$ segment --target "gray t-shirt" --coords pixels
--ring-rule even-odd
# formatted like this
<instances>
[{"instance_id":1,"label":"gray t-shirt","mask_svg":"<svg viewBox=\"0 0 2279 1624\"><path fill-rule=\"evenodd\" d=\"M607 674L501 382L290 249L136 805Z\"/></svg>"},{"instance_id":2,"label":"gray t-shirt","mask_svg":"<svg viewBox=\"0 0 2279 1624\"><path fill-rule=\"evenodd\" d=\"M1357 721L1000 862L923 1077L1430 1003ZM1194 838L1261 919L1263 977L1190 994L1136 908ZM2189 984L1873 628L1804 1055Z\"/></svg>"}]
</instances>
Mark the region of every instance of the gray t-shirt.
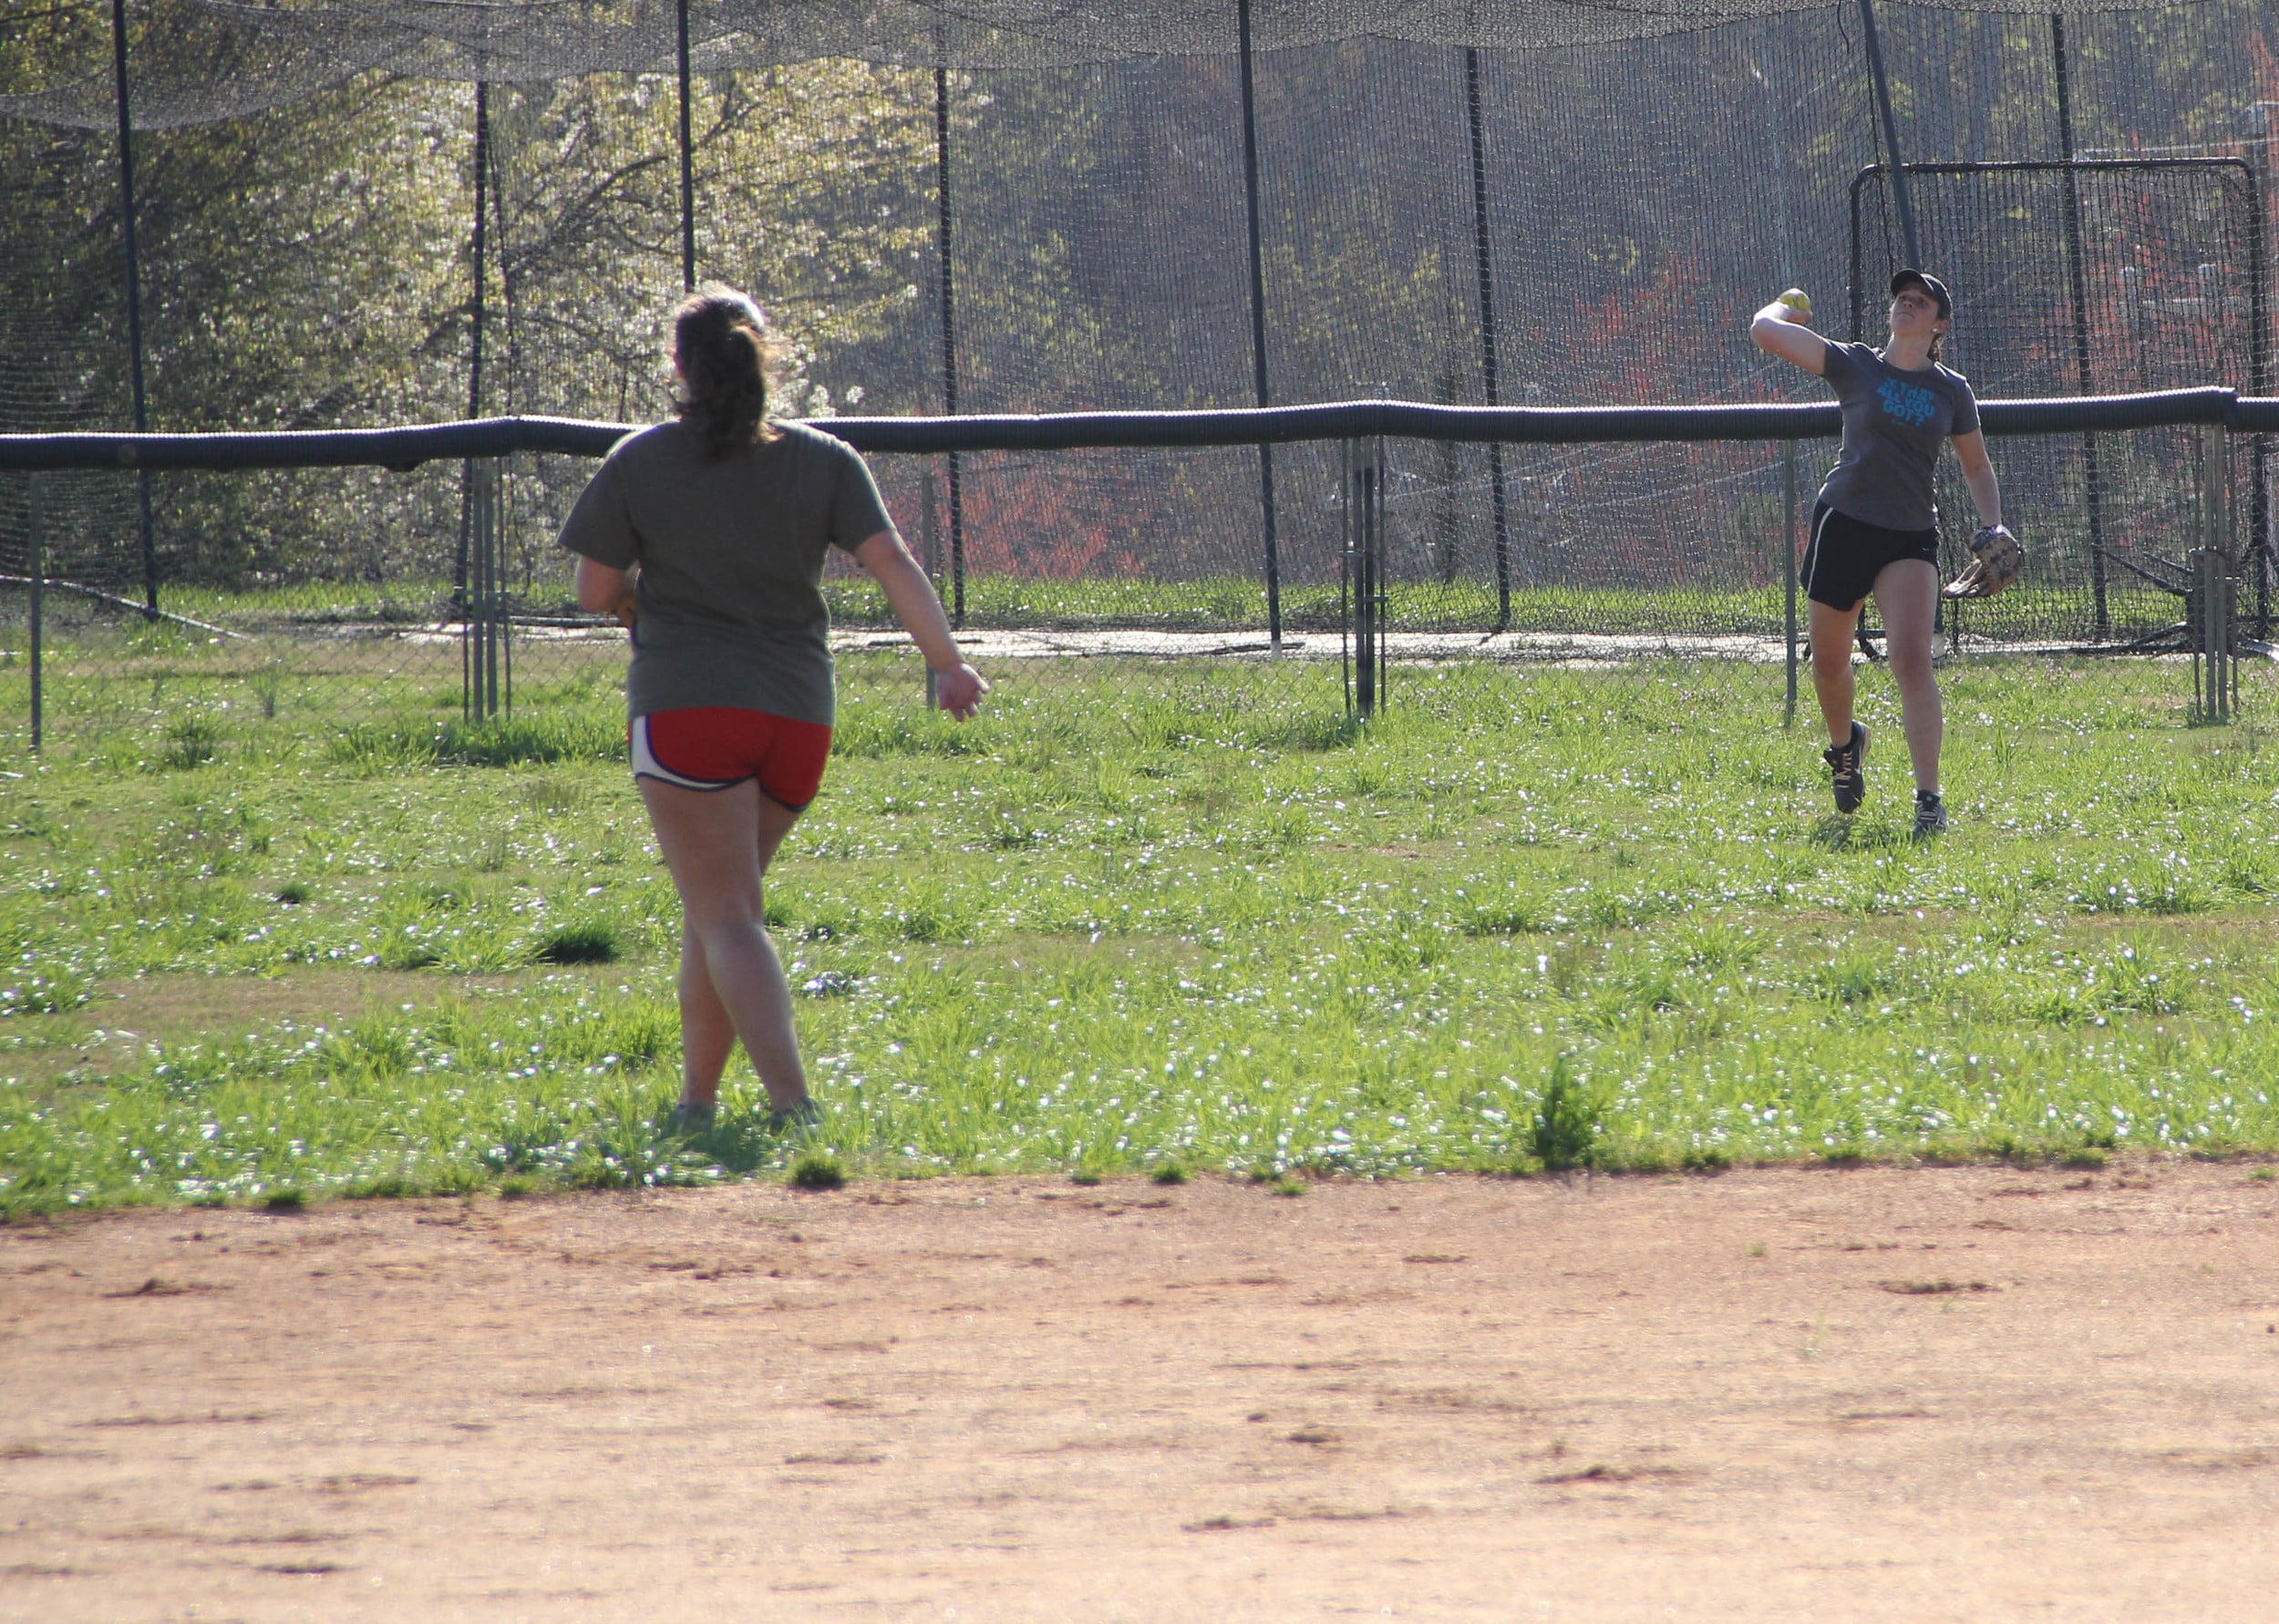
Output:
<instances>
[{"instance_id":1,"label":"gray t-shirt","mask_svg":"<svg viewBox=\"0 0 2279 1624\"><path fill-rule=\"evenodd\" d=\"M1966 379L1942 365L1909 372L1891 365L1869 344L1829 342L1824 355L1823 376L1839 396L1843 427L1841 458L1820 492L1820 499L1839 512L1871 524L1905 532L1936 529L1937 513L1934 499L1934 472L1943 442L1951 437L1976 432L1980 427L1977 406Z\"/></svg>"},{"instance_id":2,"label":"gray t-shirt","mask_svg":"<svg viewBox=\"0 0 2279 1624\"><path fill-rule=\"evenodd\" d=\"M697 431L672 421L631 434L615 446L572 509L559 538L562 547L617 570L640 563L634 656L627 683L630 716L704 705L750 708L829 726L835 719L828 612L820 589L821 570L830 546L849 550L892 527L866 464L851 447L806 426L782 423L778 437L707 460Z\"/></svg>"}]
</instances>

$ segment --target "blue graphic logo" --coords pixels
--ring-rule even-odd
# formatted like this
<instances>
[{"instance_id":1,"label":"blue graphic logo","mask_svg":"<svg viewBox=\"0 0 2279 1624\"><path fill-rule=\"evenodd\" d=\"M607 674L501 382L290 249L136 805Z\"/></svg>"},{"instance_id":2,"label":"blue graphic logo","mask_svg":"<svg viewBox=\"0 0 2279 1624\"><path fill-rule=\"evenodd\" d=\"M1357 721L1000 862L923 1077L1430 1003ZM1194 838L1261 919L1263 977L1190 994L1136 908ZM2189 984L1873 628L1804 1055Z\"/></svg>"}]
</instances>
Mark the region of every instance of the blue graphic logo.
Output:
<instances>
[{"instance_id":1,"label":"blue graphic logo","mask_svg":"<svg viewBox=\"0 0 2279 1624\"><path fill-rule=\"evenodd\" d=\"M1937 397L1928 389L1888 378L1879 385L1877 394L1887 415L1911 426L1919 425L1930 419L1937 409Z\"/></svg>"}]
</instances>

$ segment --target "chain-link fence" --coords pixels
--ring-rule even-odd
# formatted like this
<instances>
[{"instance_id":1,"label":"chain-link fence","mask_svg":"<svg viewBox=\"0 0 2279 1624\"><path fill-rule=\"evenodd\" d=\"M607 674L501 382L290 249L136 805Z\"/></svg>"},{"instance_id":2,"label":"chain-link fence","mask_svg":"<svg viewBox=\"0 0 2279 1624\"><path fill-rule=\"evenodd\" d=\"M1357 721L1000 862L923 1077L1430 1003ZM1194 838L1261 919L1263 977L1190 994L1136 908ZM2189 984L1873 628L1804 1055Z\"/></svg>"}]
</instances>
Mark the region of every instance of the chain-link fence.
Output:
<instances>
[{"instance_id":1,"label":"chain-link fence","mask_svg":"<svg viewBox=\"0 0 2279 1624\"><path fill-rule=\"evenodd\" d=\"M1794 713L1802 646L1796 568L1825 441L1626 440L1475 444L1367 434L1280 447L1291 504L1273 567L1115 570L1092 553L947 552L945 454L876 453L908 529L979 664L1020 663L1032 688L1057 660L1273 660L1314 675L1325 710L1364 717L1400 702L1401 667L1483 659L1527 665L1545 694L1590 692L1679 663L1733 662L1760 673L1767 714ZM161 612L77 577L74 567L131 508L137 475L79 470L0 474L29 545L0 587L0 736L70 740L74 747L187 766L229 747L255 755L314 735L344 759L482 760L615 752L625 651L620 629L579 612L548 502L575 490L592 461L553 451L373 474L376 508L428 515L439 539L420 574L377 570L344 581L175 589ZM1944 605L1940 644L1946 655L2136 651L2174 658L2173 704L2146 711L2148 725L2230 718L2268 653L2267 584L2243 537L2253 498L2259 437L2212 420L2204 393L2152 424L2100 432L2095 484L2082 432L2001 432L2002 404L1987 407L2012 507L2055 516L2050 533L2081 535L2092 495L2113 538L2101 627L2064 555L1998 600ZM1084 448L963 454L969 470L1076 486L1102 460L1115 478L1157 454ZM827 582L843 648L905 648L876 589L841 560ZM1198 470L1255 456L1247 447L1161 452L1158 465ZM1502 462L1505 527L1482 522L1493 497L1464 471ZM289 499L298 481L332 485L353 471L326 468L262 474ZM255 476L156 472L154 485ZM2097 400L2072 413L2160 407ZM2233 416L2272 406L2214 397ZM1953 570L1967 554L1949 537Z\"/></svg>"},{"instance_id":2,"label":"chain-link fence","mask_svg":"<svg viewBox=\"0 0 2279 1624\"><path fill-rule=\"evenodd\" d=\"M1817 294L1823 331L1873 339L1882 279L1914 247L1958 292L1950 356L1986 396L2053 396L2187 385L2271 392L2274 20L2253 0L2163 5L1758 4L1384 7L1334 0L1141 0L1109 10L1000 0L845 7L688 0L685 76L678 8L620 0L581 5L54 0L0 26L0 431L315 427L537 412L638 422L669 411L663 317L690 272L750 288L787 345L780 408L805 415L1199 408L1374 396L1487 406L1821 400L1820 385L1748 345L1748 313L1790 283ZM481 550L464 469L49 475L42 496L46 726L108 728L206 665L253 684L232 709L357 727L415 689L439 718L528 712L617 653L576 615L552 533L591 468L577 457L507 458ZM1790 454L1770 443L1470 443L1387 441L1375 645L1391 659L1528 658L1545 673L1671 656L1788 662ZM1318 444L877 457L888 500L982 653L1350 658L1355 615L1343 447ZM2036 566L2019 590L1947 622L1950 649L2173 646L2198 600L2192 431L2009 437L1995 460ZM2240 435L2227 473L2242 624L2267 636L2274 508L2269 438ZM0 692L27 722L29 489L0 474ZM885 633L875 593L839 575L833 606L850 637ZM1807 511L1831 447L1804 443L1792 481Z\"/></svg>"}]
</instances>

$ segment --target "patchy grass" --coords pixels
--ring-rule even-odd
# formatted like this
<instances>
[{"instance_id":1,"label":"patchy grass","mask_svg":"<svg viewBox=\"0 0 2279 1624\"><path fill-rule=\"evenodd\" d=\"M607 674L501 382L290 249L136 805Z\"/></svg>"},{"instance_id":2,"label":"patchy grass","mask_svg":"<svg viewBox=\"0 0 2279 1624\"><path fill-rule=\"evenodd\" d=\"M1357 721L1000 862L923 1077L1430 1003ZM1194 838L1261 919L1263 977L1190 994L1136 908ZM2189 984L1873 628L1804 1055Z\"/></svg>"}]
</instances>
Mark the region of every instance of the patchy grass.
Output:
<instances>
[{"instance_id":1,"label":"patchy grass","mask_svg":"<svg viewBox=\"0 0 2279 1624\"><path fill-rule=\"evenodd\" d=\"M739 1062L717 1130L690 1141L663 1131L675 1090L677 909L624 774L615 701L600 686L569 686L510 726L439 721L419 694L362 734L294 732L294 707L96 741L0 781L0 1209L782 1176L811 1153L851 1176L1028 1170L1168 1176L1723 1167L1740 1161L1996 1156L2026 1160L2275 1150L2279 755L2256 727L2187 728L2171 668L1975 662L1949 673L1951 836L1913 844L1894 702L1880 676L1863 684L1864 714L1887 739L1859 818L1830 817L1811 731L1778 726L1779 672L1717 664L1592 672L1402 667L1377 723L1352 727L1322 666L1088 663L1005 669L985 719L963 728L917 705L907 661L859 655L842 664L842 717L830 778L769 885L768 920L791 972L824 1118L796 1136L774 1132Z\"/></svg>"}]
</instances>

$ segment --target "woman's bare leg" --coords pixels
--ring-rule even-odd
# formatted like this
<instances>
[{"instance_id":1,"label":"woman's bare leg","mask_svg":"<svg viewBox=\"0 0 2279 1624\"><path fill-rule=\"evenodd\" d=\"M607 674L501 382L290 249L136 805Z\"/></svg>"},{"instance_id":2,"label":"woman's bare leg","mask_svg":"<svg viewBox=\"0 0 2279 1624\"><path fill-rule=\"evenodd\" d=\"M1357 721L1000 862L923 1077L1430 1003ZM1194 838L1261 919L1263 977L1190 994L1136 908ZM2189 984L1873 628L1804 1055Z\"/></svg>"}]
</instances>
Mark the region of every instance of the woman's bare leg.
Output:
<instances>
[{"instance_id":1,"label":"woman's bare leg","mask_svg":"<svg viewBox=\"0 0 2279 1624\"><path fill-rule=\"evenodd\" d=\"M700 937L684 914L683 947L677 989L683 1035L683 1085L680 1103L685 1106L708 1110L716 1105L718 1086L737 1037L727 1009L712 983Z\"/></svg>"},{"instance_id":2,"label":"woman's bare leg","mask_svg":"<svg viewBox=\"0 0 2279 1624\"><path fill-rule=\"evenodd\" d=\"M1937 585L1936 568L1925 560L1910 559L1887 565L1875 579L1874 594L1886 635L1890 666L1902 698L1903 724L1918 791L1938 795L1944 729L1943 705L1933 666Z\"/></svg>"},{"instance_id":3,"label":"woman's bare leg","mask_svg":"<svg viewBox=\"0 0 2279 1624\"><path fill-rule=\"evenodd\" d=\"M1810 601L1810 633L1813 684L1831 745L1842 745L1851 741L1855 701L1855 684L1851 656L1860 609L1839 610L1816 601Z\"/></svg>"},{"instance_id":4,"label":"woman's bare leg","mask_svg":"<svg viewBox=\"0 0 2279 1624\"><path fill-rule=\"evenodd\" d=\"M804 1103L809 1095L798 1048L789 983L764 928L763 879L766 868L799 816L745 783L722 791L693 791L645 778L639 781L665 859L682 902L685 936L679 992L684 1026L684 1105L713 1105L728 1052L727 1033L742 1041L776 1110L791 1110Z\"/></svg>"}]
</instances>

